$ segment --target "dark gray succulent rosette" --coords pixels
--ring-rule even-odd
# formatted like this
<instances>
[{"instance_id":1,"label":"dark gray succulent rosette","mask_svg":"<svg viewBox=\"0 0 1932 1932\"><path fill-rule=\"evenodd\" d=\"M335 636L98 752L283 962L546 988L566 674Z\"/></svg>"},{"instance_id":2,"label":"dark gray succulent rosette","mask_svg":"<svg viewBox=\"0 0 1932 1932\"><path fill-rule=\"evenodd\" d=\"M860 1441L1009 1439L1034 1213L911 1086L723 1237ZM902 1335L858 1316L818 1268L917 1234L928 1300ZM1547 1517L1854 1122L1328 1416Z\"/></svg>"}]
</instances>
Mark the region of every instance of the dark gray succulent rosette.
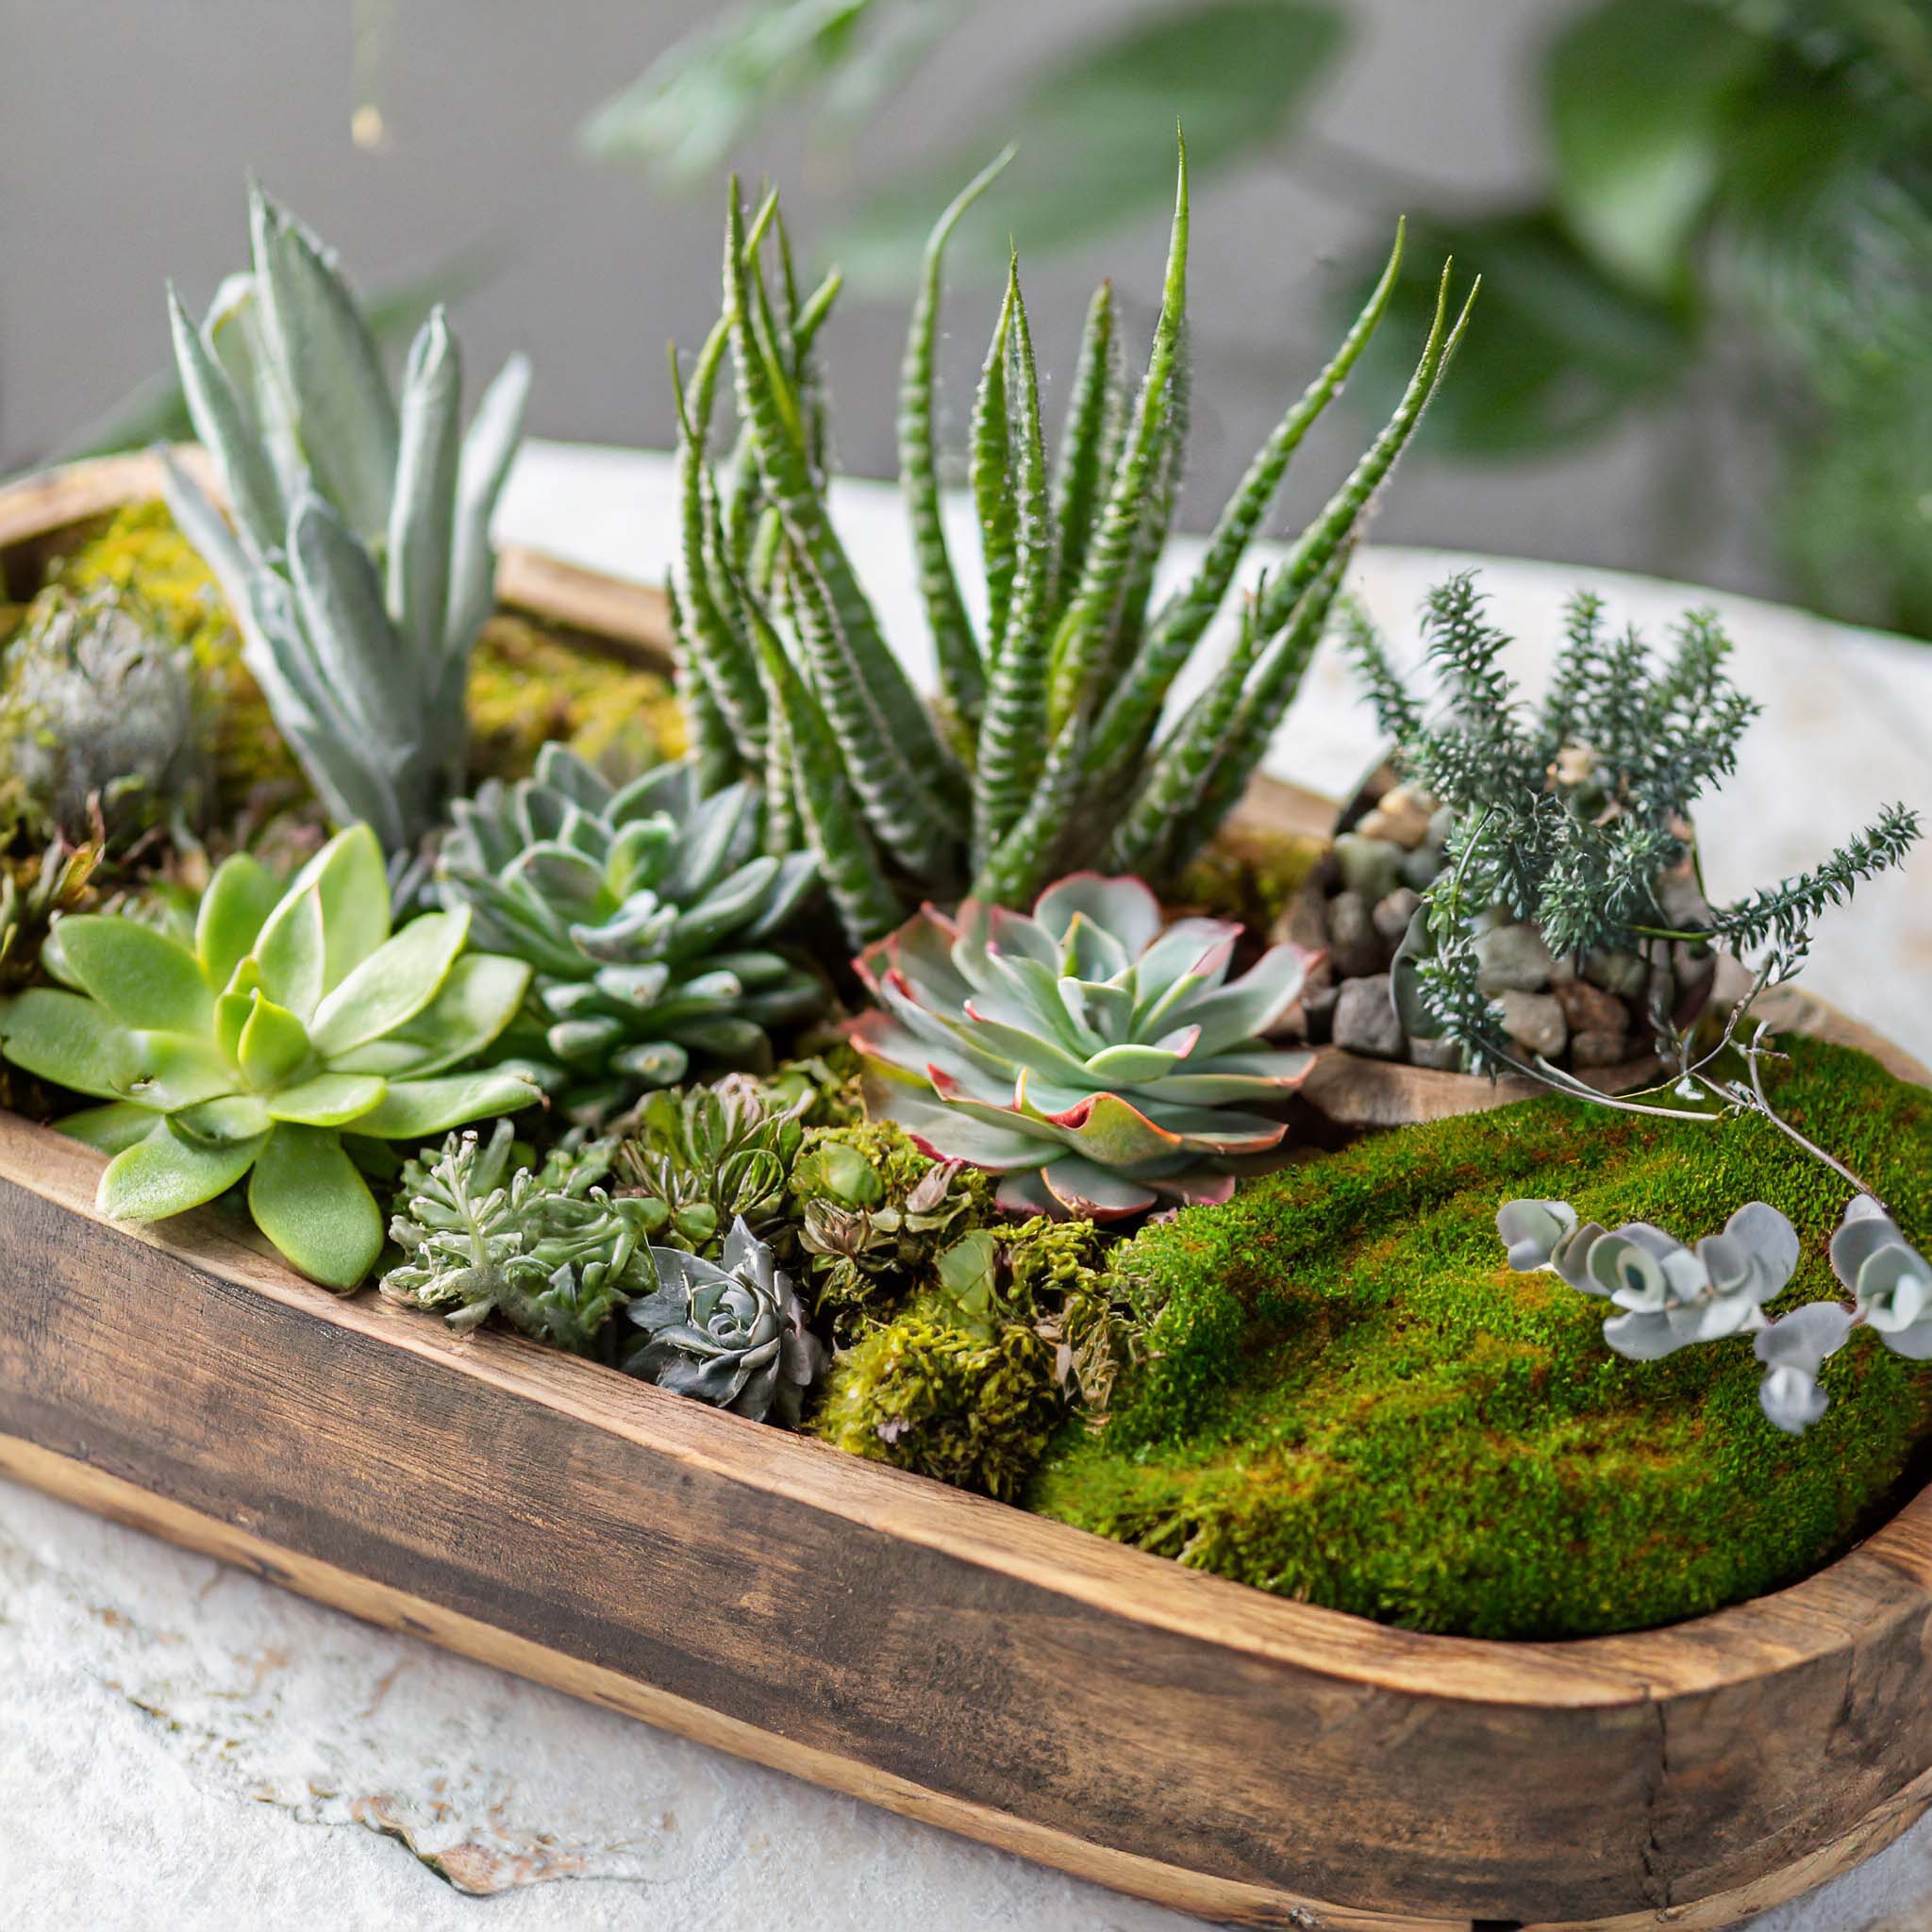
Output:
<instances>
[{"instance_id":1,"label":"dark gray succulent rosette","mask_svg":"<svg viewBox=\"0 0 1932 1932\"><path fill-rule=\"evenodd\" d=\"M756 1421L772 1420L794 1426L802 1415L804 1396L824 1366L824 1349L806 1326L804 1310L791 1277L777 1267L772 1249L753 1235L741 1216L725 1238L721 1265L679 1250L653 1246L649 1252L659 1284L657 1291L629 1304L627 1318L643 1332L621 1361L625 1373Z\"/></svg>"}]
</instances>

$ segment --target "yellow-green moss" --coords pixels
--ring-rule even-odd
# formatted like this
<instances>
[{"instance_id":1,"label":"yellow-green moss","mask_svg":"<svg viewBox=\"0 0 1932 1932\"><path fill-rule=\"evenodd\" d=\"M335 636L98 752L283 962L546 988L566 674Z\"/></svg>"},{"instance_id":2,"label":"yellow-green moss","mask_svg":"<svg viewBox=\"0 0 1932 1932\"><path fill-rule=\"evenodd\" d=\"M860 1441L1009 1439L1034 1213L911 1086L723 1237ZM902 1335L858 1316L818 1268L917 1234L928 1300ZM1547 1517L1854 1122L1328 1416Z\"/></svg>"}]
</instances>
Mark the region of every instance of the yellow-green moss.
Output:
<instances>
[{"instance_id":1,"label":"yellow-green moss","mask_svg":"<svg viewBox=\"0 0 1932 1932\"><path fill-rule=\"evenodd\" d=\"M1103 1402L1124 1351L1102 1241L1091 1224L1035 1219L1022 1224L971 1229L937 1257L933 1281L903 1310L871 1328L835 1357L814 1426L820 1435L841 1449L1008 1500L1015 1498L1078 1397Z\"/></svg>"},{"instance_id":2,"label":"yellow-green moss","mask_svg":"<svg viewBox=\"0 0 1932 1932\"><path fill-rule=\"evenodd\" d=\"M561 739L587 758L622 774L642 771L660 759L681 757L687 747L683 718L667 678L604 655L574 647L521 615L499 613L486 625L477 643L469 691L472 774L513 780L529 773L542 742Z\"/></svg>"},{"instance_id":3,"label":"yellow-green moss","mask_svg":"<svg viewBox=\"0 0 1932 1932\"><path fill-rule=\"evenodd\" d=\"M683 718L666 677L572 643L522 616L499 612L478 637L470 687L472 777L517 778L529 773L542 741L562 739L587 758L624 770L640 770L687 749ZM162 616L171 635L192 649L208 682L217 724L215 750L224 814L231 816L262 792L306 792L306 786L241 658L241 641L217 584L159 501L124 508L49 566L48 579L76 592L102 581L136 591Z\"/></svg>"},{"instance_id":4,"label":"yellow-green moss","mask_svg":"<svg viewBox=\"0 0 1932 1932\"><path fill-rule=\"evenodd\" d=\"M49 565L48 581L78 593L104 583L136 593L162 622L170 637L193 652L210 718L219 812L227 818L264 795L284 800L307 791L297 765L273 724L265 701L242 661L241 640L218 586L160 502L125 506L71 553Z\"/></svg>"},{"instance_id":5,"label":"yellow-green moss","mask_svg":"<svg viewBox=\"0 0 1932 1932\"><path fill-rule=\"evenodd\" d=\"M1841 1550L1897 1484L1932 1421L1932 1372L1899 1359L1862 1330L1824 1373L1831 1411L1801 1439L1781 1435L1758 1411L1759 1367L1746 1340L1690 1348L1660 1363L1626 1363L1601 1341L1605 1307L1547 1273L1511 1274L1492 1225L1499 1203L1513 1196L1567 1198L1587 1221L1650 1221L1689 1241L1717 1229L1738 1206L1762 1198L1793 1220L1805 1258L1779 1308L1837 1292L1824 1252L1848 1191L1763 1122L1686 1125L1543 1100L1385 1135L1252 1183L1224 1208L1191 1210L1141 1232L1115 1259L1158 1313L1145 1365L1127 1375L1104 1431L1058 1441L1027 1496L1041 1512L1280 1593L1418 1628L1496 1637L1567 1636L1641 1627L1703 1612L1793 1581ZM1932 1094L1896 1082L1861 1054L1798 1041L1773 1091L1788 1119L1867 1176L1915 1242L1932 1238Z\"/></svg>"}]
</instances>

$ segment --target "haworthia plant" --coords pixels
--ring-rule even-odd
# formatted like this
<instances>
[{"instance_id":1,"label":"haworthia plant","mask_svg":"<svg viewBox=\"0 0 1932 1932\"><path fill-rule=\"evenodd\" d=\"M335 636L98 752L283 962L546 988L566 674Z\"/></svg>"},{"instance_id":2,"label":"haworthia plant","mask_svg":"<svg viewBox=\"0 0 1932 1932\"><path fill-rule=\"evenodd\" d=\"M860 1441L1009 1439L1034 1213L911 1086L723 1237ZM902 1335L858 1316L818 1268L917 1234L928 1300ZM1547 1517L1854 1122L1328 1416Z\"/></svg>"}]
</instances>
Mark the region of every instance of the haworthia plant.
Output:
<instances>
[{"instance_id":1,"label":"haworthia plant","mask_svg":"<svg viewBox=\"0 0 1932 1932\"><path fill-rule=\"evenodd\" d=\"M900 394L900 466L941 690L936 710L923 703L892 648L827 511L824 408L812 346L838 290L836 275L802 299L774 197L747 220L734 182L727 209L724 314L679 389L682 538L673 586L685 693L708 783L746 776L767 787L769 836L808 843L853 943L875 939L927 897L1024 905L1071 866L1171 877L1213 834L1257 769L1320 639L1360 525L1441 378L1468 323L1474 291L1452 312L1449 268L1412 382L1386 428L1247 605L1239 645L1185 710L1168 720L1176 682L1201 646L1308 429L1340 390L1384 316L1401 261L1400 229L1384 276L1337 353L1277 423L1218 521L1197 571L1158 604L1152 590L1178 488L1187 425L1188 180L1183 146L1161 303L1144 375L1129 393L1113 296L1104 284L1088 309L1058 449L1048 454L1032 327L1014 258L971 416L969 471L979 528L984 595L974 614L941 516L934 369L945 245L1007 156L967 186L933 228L910 325ZM740 425L731 489L722 490L708 456L717 389L728 356Z\"/></svg>"},{"instance_id":2,"label":"haworthia plant","mask_svg":"<svg viewBox=\"0 0 1932 1932\"><path fill-rule=\"evenodd\" d=\"M488 525L518 441L529 370L521 356L507 363L462 430L460 353L440 308L415 336L398 393L392 391L375 335L332 251L257 188L251 193L252 271L228 278L199 327L170 290L175 353L197 435L217 464L233 525L176 462L167 460L169 508L222 584L242 631L247 663L325 807L339 824L368 822L391 854L408 849L435 825L465 775L465 693L471 647L491 607L494 563Z\"/></svg>"}]
</instances>

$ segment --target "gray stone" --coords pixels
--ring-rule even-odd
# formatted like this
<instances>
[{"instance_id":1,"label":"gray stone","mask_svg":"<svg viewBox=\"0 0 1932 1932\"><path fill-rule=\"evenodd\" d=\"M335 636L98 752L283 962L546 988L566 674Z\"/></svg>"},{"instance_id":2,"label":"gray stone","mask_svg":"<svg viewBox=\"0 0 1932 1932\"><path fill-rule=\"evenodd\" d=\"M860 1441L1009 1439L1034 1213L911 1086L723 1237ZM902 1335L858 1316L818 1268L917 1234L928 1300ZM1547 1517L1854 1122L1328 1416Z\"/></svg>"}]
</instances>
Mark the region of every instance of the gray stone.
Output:
<instances>
[{"instance_id":1,"label":"gray stone","mask_svg":"<svg viewBox=\"0 0 1932 1932\"><path fill-rule=\"evenodd\" d=\"M1586 980L1624 998L1637 998L1643 994L1648 979L1648 964L1641 956L1634 953L1593 950L1586 956L1582 975Z\"/></svg>"},{"instance_id":2,"label":"gray stone","mask_svg":"<svg viewBox=\"0 0 1932 1932\"><path fill-rule=\"evenodd\" d=\"M1501 1010L1503 1030L1527 1052L1553 1059L1563 1052L1570 1033L1562 1007L1555 995L1517 990L1504 991L1498 1003Z\"/></svg>"},{"instance_id":3,"label":"gray stone","mask_svg":"<svg viewBox=\"0 0 1932 1932\"><path fill-rule=\"evenodd\" d=\"M1405 1055L1406 1038L1391 1003L1390 980L1386 973L1347 981L1341 988L1333 1021L1334 1043L1361 1056L1399 1061Z\"/></svg>"},{"instance_id":4,"label":"gray stone","mask_svg":"<svg viewBox=\"0 0 1932 1932\"><path fill-rule=\"evenodd\" d=\"M1433 805L1427 797L1403 785L1391 790L1354 828L1362 836L1386 840L1407 851L1422 845L1428 834Z\"/></svg>"},{"instance_id":5,"label":"gray stone","mask_svg":"<svg viewBox=\"0 0 1932 1932\"><path fill-rule=\"evenodd\" d=\"M1338 979L1348 980L1379 972L1388 964L1391 949L1377 930L1365 899L1355 891L1345 891L1327 903L1328 958Z\"/></svg>"},{"instance_id":6,"label":"gray stone","mask_svg":"<svg viewBox=\"0 0 1932 1932\"><path fill-rule=\"evenodd\" d=\"M1408 1041L1408 1056L1415 1065L1437 1071L1460 1073L1463 1068L1463 1053L1459 1044L1447 1039L1424 1039L1411 1036Z\"/></svg>"},{"instance_id":7,"label":"gray stone","mask_svg":"<svg viewBox=\"0 0 1932 1932\"><path fill-rule=\"evenodd\" d=\"M1513 991L1536 992L1549 986L1554 963L1541 935L1528 923L1502 924L1480 936L1475 941L1479 990L1492 995Z\"/></svg>"},{"instance_id":8,"label":"gray stone","mask_svg":"<svg viewBox=\"0 0 1932 1932\"><path fill-rule=\"evenodd\" d=\"M1437 808L1431 817L1428 835L1430 841L1440 848L1446 844L1456 823L1453 808L1445 805Z\"/></svg>"},{"instance_id":9,"label":"gray stone","mask_svg":"<svg viewBox=\"0 0 1932 1932\"><path fill-rule=\"evenodd\" d=\"M1587 1028L1573 1032L1570 1041L1570 1054L1573 1064L1578 1068L1618 1066L1637 1056L1626 1031Z\"/></svg>"},{"instance_id":10,"label":"gray stone","mask_svg":"<svg viewBox=\"0 0 1932 1932\"><path fill-rule=\"evenodd\" d=\"M1573 1032L1613 1032L1621 1036L1630 1025L1630 1016L1623 1001L1613 994L1584 980L1573 980L1557 987L1557 994Z\"/></svg>"},{"instance_id":11,"label":"gray stone","mask_svg":"<svg viewBox=\"0 0 1932 1932\"><path fill-rule=\"evenodd\" d=\"M1401 865L1401 876L1404 883L1417 891L1425 891L1441 874L1443 868L1442 845L1431 840L1406 856Z\"/></svg>"},{"instance_id":12,"label":"gray stone","mask_svg":"<svg viewBox=\"0 0 1932 1932\"><path fill-rule=\"evenodd\" d=\"M1374 906L1372 916L1374 928L1391 948L1401 943L1422 901L1420 892L1405 885L1398 888Z\"/></svg>"},{"instance_id":13,"label":"gray stone","mask_svg":"<svg viewBox=\"0 0 1932 1932\"><path fill-rule=\"evenodd\" d=\"M1402 848L1384 840L1369 838L1356 831L1339 834L1332 847L1343 888L1357 892L1371 906L1389 894L1400 881L1400 870L1404 856Z\"/></svg>"}]
</instances>

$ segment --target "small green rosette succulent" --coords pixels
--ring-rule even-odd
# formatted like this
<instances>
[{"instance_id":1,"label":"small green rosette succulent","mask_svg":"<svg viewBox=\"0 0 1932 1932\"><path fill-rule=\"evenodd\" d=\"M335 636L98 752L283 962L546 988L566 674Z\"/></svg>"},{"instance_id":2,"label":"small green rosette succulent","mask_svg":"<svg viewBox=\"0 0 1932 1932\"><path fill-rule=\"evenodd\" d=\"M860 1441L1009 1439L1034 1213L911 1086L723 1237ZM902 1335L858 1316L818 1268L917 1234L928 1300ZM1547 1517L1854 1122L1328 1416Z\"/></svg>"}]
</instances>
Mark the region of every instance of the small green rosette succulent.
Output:
<instances>
[{"instance_id":1,"label":"small green rosette succulent","mask_svg":"<svg viewBox=\"0 0 1932 1932\"><path fill-rule=\"evenodd\" d=\"M851 1036L874 1075L867 1094L874 1114L898 1121L933 1158L961 1160L1003 1174L996 1199L1006 1210L1111 1221L1147 1210L1163 1195L1190 1203L1226 1200L1235 1181L1220 1163L1276 1147L1286 1124L1235 1106L1280 1101L1307 1075L1313 1055L1268 1048L1263 1037L1299 1000L1310 956L1291 944L1273 947L1241 978L1227 979L1240 925L1198 917L1165 925L1158 898L1141 879L1079 873L1046 889L1030 916L969 899L950 920L929 906L855 962L879 1007L853 1023Z\"/></svg>"},{"instance_id":2,"label":"small green rosette succulent","mask_svg":"<svg viewBox=\"0 0 1932 1932\"><path fill-rule=\"evenodd\" d=\"M763 810L758 792L742 783L701 798L695 768L687 762L663 765L620 790L560 743L544 745L533 777L508 788L493 781L454 808L455 827L441 849L439 890L445 906L473 908L479 941L531 964L540 1029L525 1045L569 1119L596 1128L644 1091L681 1081L694 1058L740 1069L769 1059L768 1026L814 1013L825 997L822 979L764 943L786 924L817 879L810 855L762 852Z\"/></svg>"},{"instance_id":3,"label":"small green rosette succulent","mask_svg":"<svg viewBox=\"0 0 1932 1932\"><path fill-rule=\"evenodd\" d=\"M416 1141L463 1123L509 1112L540 1097L528 1080L502 1071L457 1072L494 1041L523 1002L529 968L514 960L466 952L467 913L430 913L393 932L382 851L371 828L358 824L333 838L285 888L256 858L239 854L219 867L199 904L192 946L130 917L81 914L59 922L42 956L60 987L29 989L0 1007L0 1053L27 1073L107 1103L63 1120L62 1130L112 1156L98 1189L99 1210L121 1221L158 1221L210 1200L245 1177L254 1222L293 1266L323 1284L346 1291L366 1277L382 1249L383 1216L343 1142L343 1134Z\"/></svg>"}]
</instances>

